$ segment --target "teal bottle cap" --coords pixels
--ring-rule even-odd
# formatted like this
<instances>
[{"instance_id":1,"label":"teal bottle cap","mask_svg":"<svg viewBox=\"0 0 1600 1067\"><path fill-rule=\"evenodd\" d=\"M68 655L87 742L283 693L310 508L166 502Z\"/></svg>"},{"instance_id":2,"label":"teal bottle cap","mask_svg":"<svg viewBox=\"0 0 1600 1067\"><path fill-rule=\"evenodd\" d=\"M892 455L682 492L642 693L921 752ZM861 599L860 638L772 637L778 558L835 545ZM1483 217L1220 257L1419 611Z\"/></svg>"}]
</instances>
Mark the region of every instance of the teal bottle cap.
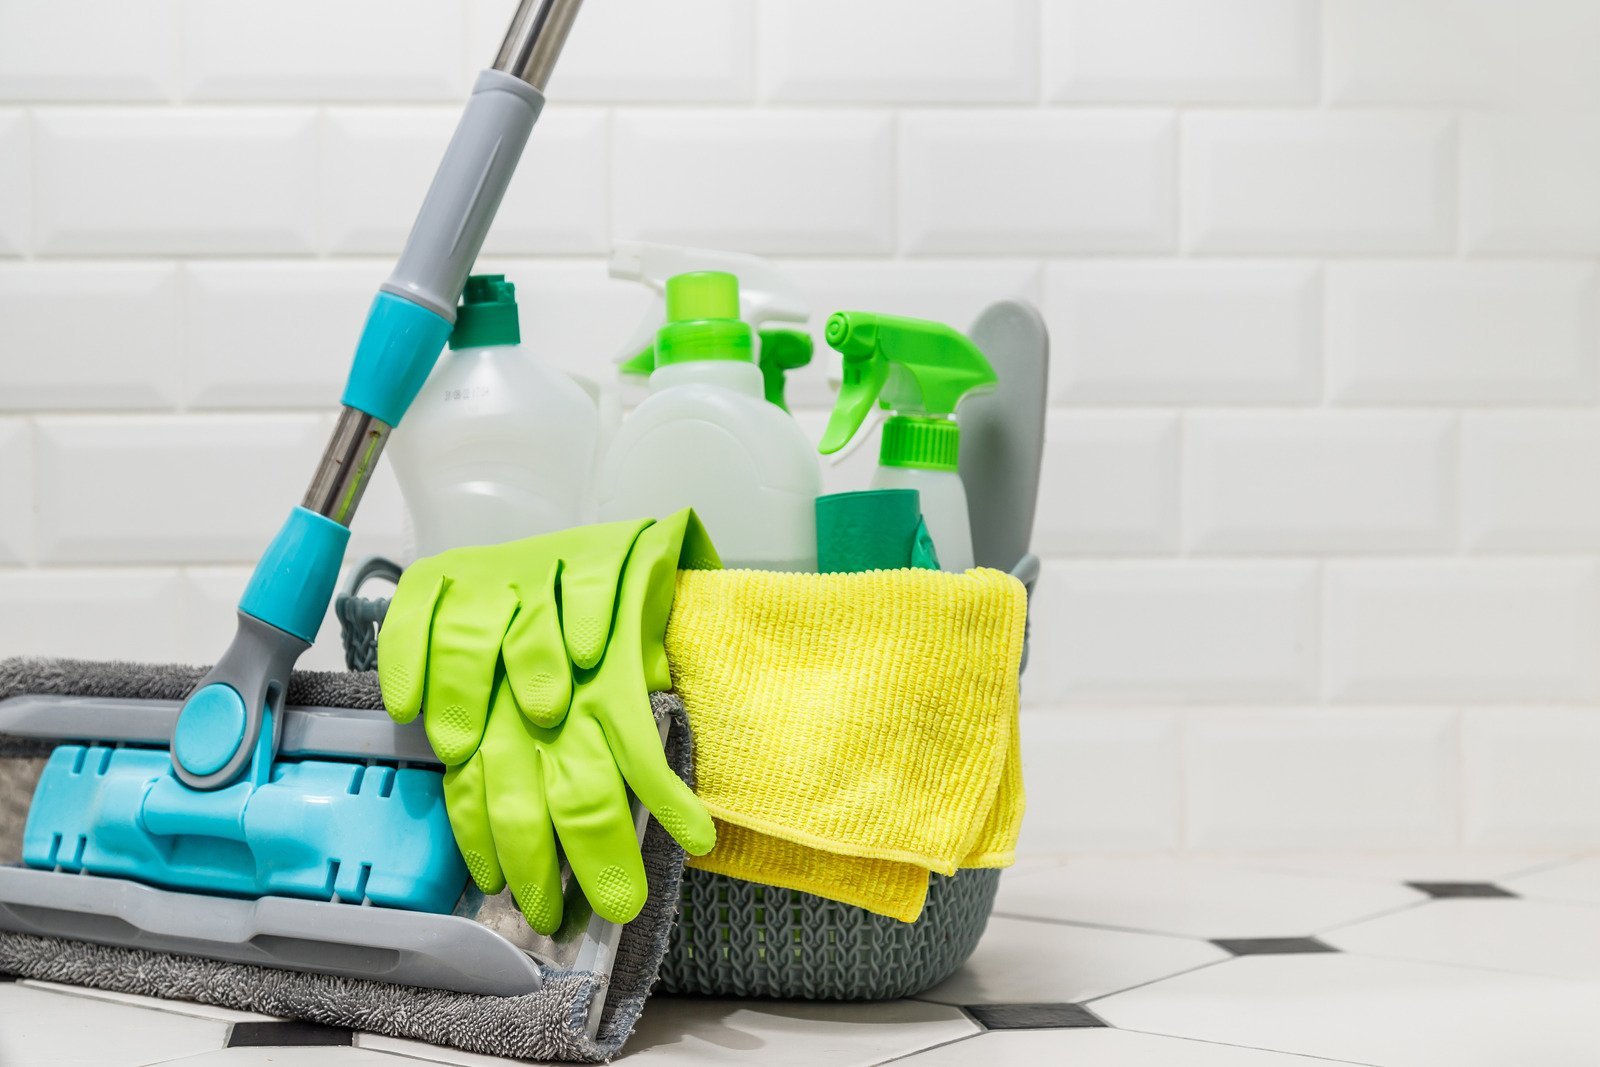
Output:
<instances>
[{"instance_id":1,"label":"teal bottle cap","mask_svg":"<svg viewBox=\"0 0 1600 1067\"><path fill-rule=\"evenodd\" d=\"M474 275L469 277L464 288L455 326L448 340L451 350L467 348L520 344L520 325L514 285L506 280L504 275Z\"/></svg>"}]
</instances>

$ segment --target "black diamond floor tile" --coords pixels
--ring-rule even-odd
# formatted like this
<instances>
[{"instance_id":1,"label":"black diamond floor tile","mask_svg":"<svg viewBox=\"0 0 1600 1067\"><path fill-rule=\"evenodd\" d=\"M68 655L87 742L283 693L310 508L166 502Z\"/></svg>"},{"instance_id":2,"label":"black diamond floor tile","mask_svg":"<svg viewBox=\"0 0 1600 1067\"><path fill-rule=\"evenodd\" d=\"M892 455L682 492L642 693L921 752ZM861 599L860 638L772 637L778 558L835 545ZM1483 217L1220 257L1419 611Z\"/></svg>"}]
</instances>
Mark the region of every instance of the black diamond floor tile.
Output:
<instances>
[{"instance_id":1,"label":"black diamond floor tile","mask_svg":"<svg viewBox=\"0 0 1600 1067\"><path fill-rule=\"evenodd\" d=\"M1108 1025L1084 1006L1070 1003L1032 1003L1028 1004L991 1004L967 1006L965 1010L979 1023L989 1030L1014 1030L1104 1027Z\"/></svg>"},{"instance_id":2,"label":"black diamond floor tile","mask_svg":"<svg viewBox=\"0 0 1600 1067\"><path fill-rule=\"evenodd\" d=\"M1212 943L1235 956L1264 955L1282 955L1337 952L1334 947L1312 937L1213 939Z\"/></svg>"},{"instance_id":3,"label":"black diamond floor tile","mask_svg":"<svg viewBox=\"0 0 1600 1067\"><path fill-rule=\"evenodd\" d=\"M1436 899L1491 898L1516 898L1516 894L1491 883L1469 882L1406 882L1409 887Z\"/></svg>"},{"instance_id":4,"label":"black diamond floor tile","mask_svg":"<svg viewBox=\"0 0 1600 1067\"><path fill-rule=\"evenodd\" d=\"M289 1021L245 1022L234 1024L228 1043L228 1048L249 1047L332 1046L351 1046L353 1042L353 1031L346 1029L293 1020Z\"/></svg>"}]
</instances>

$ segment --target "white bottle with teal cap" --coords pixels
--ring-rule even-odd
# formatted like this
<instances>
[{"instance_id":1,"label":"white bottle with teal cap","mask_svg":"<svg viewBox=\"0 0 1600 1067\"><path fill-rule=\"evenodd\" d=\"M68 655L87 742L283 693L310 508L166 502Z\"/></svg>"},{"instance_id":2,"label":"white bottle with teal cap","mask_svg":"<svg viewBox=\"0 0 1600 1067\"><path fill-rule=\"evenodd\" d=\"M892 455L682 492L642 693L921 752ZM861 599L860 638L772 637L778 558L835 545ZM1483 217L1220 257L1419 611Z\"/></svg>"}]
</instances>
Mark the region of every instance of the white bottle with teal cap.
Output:
<instances>
[{"instance_id":1,"label":"white bottle with teal cap","mask_svg":"<svg viewBox=\"0 0 1600 1067\"><path fill-rule=\"evenodd\" d=\"M500 274L469 277L446 355L426 382L401 427L395 428L388 449L411 519L417 554L424 556L464 545L495 544L568 528L590 522L600 426L596 403L582 386L522 346L514 286Z\"/></svg>"},{"instance_id":2,"label":"white bottle with teal cap","mask_svg":"<svg viewBox=\"0 0 1600 1067\"><path fill-rule=\"evenodd\" d=\"M839 451L854 436L876 403L892 412L884 424L879 463L871 484L873 489L906 488L919 490L923 520L942 569L961 573L975 565L966 493L958 471L961 432L954 413L962 397L994 388L998 377L981 351L959 331L938 322L859 312L839 312L828 318L826 342L843 356L843 386L819 448L824 454Z\"/></svg>"},{"instance_id":3,"label":"white bottle with teal cap","mask_svg":"<svg viewBox=\"0 0 1600 1067\"><path fill-rule=\"evenodd\" d=\"M726 566L787 571L816 570L814 501L821 487L819 462L803 432L788 413L766 400L762 373L753 360L752 328L740 319L738 281L729 273L707 271L677 275L666 282L667 322L657 334L648 396L624 421L603 462L599 493L600 520L663 516L692 505L702 518Z\"/></svg>"}]
</instances>

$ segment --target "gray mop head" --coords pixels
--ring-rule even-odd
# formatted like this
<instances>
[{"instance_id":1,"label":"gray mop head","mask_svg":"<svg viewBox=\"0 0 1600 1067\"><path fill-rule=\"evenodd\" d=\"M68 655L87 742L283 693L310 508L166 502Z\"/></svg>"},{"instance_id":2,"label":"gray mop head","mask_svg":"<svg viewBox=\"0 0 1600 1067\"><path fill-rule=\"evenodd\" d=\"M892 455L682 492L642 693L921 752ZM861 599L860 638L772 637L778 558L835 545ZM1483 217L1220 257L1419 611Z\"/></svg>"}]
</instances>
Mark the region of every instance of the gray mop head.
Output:
<instances>
[{"instance_id":1,"label":"gray mop head","mask_svg":"<svg viewBox=\"0 0 1600 1067\"><path fill-rule=\"evenodd\" d=\"M0 972L127 993L186 1000L448 1046L493 1056L584 1062L606 1061L618 1053L633 1029L658 974L676 913L685 855L652 819L642 846L651 894L640 916L624 927L597 1038L584 1034L588 1008L603 979L591 972L547 973L545 985L536 993L512 998L462 994L4 932L0 932ZM0 700L22 693L181 700L202 676L204 668L65 660L13 659L0 662ZM49 744L0 735L0 863L17 862L27 804ZM375 709L383 707L374 673L299 672L291 679L288 704ZM653 701L677 720L668 745L668 761L685 780L692 780L692 750L682 705L674 695L656 694Z\"/></svg>"}]
</instances>

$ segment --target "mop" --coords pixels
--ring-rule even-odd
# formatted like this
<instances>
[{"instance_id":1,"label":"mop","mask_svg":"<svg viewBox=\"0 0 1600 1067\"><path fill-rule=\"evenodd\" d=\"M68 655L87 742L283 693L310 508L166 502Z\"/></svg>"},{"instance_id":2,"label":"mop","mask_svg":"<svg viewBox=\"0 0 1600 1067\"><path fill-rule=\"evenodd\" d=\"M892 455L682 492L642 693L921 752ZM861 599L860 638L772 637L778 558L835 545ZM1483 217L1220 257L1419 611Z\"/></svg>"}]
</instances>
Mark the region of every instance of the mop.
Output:
<instances>
[{"instance_id":1,"label":"mop","mask_svg":"<svg viewBox=\"0 0 1600 1067\"><path fill-rule=\"evenodd\" d=\"M550 939L533 933L509 899L485 898L471 888L444 809L441 769L418 722L399 726L385 714L372 676L293 672L328 611L356 510L391 430L420 390L451 330L459 296L544 101L543 91L582 0L522 0L494 63L478 79L397 264L374 300L357 346L337 424L304 498L268 546L239 601L235 638L211 669L15 659L0 664L0 757L16 757L0 767L0 931L0 971L301 1018L500 1055L593 1060L613 1055L631 1030L661 961L682 866L682 853L634 807L653 893L642 915L624 929L591 915L569 878L570 920ZM675 698L657 696L655 709L674 770L688 772L688 742ZM19 786L38 774L19 834Z\"/></svg>"}]
</instances>

